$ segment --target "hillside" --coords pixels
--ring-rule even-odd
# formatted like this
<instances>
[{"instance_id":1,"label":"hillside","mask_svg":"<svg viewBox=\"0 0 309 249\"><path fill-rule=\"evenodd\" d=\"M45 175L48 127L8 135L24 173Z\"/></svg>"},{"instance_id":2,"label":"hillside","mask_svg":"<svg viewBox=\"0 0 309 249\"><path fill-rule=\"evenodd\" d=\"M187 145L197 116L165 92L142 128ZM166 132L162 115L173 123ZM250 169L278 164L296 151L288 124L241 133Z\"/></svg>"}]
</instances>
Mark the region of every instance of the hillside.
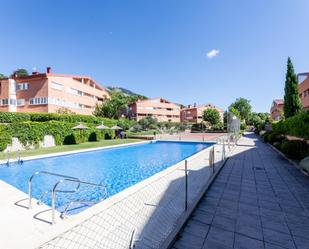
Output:
<instances>
[{"instance_id":1,"label":"hillside","mask_svg":"<svg viewBox=\"0 0 309 249\"><path fill-rule=\"evenodd\" d=\"M146 96L139 94L136 93L130 90L120 87L107 86L106 88L110 91L114 91L113 90L121 92L126 95L129 96L138 96L142 98L147 98Z\"/></svg>"}]
</instances>

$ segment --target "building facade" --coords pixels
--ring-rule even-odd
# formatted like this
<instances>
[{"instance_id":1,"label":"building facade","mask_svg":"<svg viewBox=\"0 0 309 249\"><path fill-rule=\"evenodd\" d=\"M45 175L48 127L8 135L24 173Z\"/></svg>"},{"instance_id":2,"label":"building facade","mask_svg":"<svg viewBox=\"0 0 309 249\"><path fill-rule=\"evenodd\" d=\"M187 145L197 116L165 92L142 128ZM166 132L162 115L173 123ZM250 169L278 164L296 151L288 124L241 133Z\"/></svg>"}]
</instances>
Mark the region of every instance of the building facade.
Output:
<instances>
[{"instance_id":1,"label":"building facade","mask_svg":"<svg viewBox=\"0 0 309 249\"><path fill-rule=\"evenodd\" d=\"M270 111L270 115L273 120L278 121L282 119L283 117L284 100L282 99L277 99L273 101L271 107Z\"/></svg>"},{"instance_id":2,"label":"building facade","mask_svg":"<svg viewBox=\"0 0 309 249\"><path fill-rule=\"evenodd\" d=\"M222 123L223 121L224 110L215 106L211 104L204 104L206 105L201 105L195 106L197 105L190 106L190 104L187 108L183 108L181 111L181 122L186 122L195 123L199 123L203 121L203 112L208 109L211 108L215 109L219 112L221 119Z\"/></svg>"},{"instance_id":3,"label":"building facade","mask_svg":"<svg viewBox=\"0 0 309 249\"><path fill-rule=\"evenodd\" d=\"M109 97L108 91L89 77L83 76L56 74L52 74L50 68L47 68L46 73L41 73L35 72L31 75L24 77L14 77L0 81L0 111L21 112L56 112L61 108L65 108L75 113L91 115L97 103L103 100L104 96Z\"/></svg>"},{"instance_id":4,"label":"building facade","mask_svg":"<svg viewBox=\"0 0 309 249\"><path fill-rule=\"evenodd\" d=\"M304 109L309 110L309 73L300 73L302 74L298 74L299 90L299 92L302 104Z\"/></svg>"},{"instance_id":5,"label":"building facade","mask_svg":"<svg viewBox=\"0 0 309 249\"><path fill-rule=\"evenodd\" d=\"M129 105L129 114L128 112L129 117L138 121L139 120L148 116L154 117L155 118L160 122L166 121L173 122L180 122L180 105L171 102L165 99L161 98L152 98L154 99L139 100Z\"/></svg>"},{"instance_id":6,"label":"building facade","mask_svg":"<svg viewBox=\"0 0 309 249\"><path fill-rule=\"evenodd\" d=\"M309 73L301 73L299 74L298 75L298 84L299 96L301 100L302 105L304 110L309 110ZM271 106L270 112L272 119L277 121L282 119L283 118L284 100L282 99L276 99L278 100L274 100Z\"/></svg>"}]
</instances>

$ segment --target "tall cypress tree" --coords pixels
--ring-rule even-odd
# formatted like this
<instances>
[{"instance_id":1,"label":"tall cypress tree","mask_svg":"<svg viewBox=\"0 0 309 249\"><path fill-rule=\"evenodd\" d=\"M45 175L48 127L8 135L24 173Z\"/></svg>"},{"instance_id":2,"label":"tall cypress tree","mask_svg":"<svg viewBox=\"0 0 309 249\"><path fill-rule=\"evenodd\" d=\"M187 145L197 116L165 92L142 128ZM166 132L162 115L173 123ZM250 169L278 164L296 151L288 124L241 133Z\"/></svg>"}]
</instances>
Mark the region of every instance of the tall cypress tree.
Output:
<instances>
[{"instance_id":1,"label":"tall cypress tree","mask_svg":"<svg viewBox=\"0 0 309 249\"><path fill-rule=\"evenodd\" d=\"M295 115L296 113L300 112L302 108L302 104L299 96L298 87L298 82L297 77L294 71L293 65L291 60L289 56L287 64L287 69L285 85L284 107L284 114L285 118L291 117Z\"/></svg>"}]
</instances>

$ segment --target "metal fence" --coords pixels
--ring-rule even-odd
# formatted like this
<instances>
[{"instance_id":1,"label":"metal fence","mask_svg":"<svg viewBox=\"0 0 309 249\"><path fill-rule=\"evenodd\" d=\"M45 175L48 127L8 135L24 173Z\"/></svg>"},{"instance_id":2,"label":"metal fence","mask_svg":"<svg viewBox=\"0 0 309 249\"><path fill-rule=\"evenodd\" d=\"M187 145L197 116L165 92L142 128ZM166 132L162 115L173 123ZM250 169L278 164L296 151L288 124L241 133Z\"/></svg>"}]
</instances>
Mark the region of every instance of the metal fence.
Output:
<instances>
[{"instance_id":1,"label":"metal fence","mask_svg":"<svg viewBox=\"0 0 309 249\"><path fill-rule=\"evenodd\" d=\"M161 248L166 239L174 230L179 220L196 201L198 197L212 175L217 171L220 164L225 158L236 142L232 140L232 136L226 136L218 139L218 143L209 149L205 150L169 169L166 172L132 193L103 210L44 244L39 247L45 249L92 248L117 249L115 248L132 249Z\"/></svg>"}]
</instances>

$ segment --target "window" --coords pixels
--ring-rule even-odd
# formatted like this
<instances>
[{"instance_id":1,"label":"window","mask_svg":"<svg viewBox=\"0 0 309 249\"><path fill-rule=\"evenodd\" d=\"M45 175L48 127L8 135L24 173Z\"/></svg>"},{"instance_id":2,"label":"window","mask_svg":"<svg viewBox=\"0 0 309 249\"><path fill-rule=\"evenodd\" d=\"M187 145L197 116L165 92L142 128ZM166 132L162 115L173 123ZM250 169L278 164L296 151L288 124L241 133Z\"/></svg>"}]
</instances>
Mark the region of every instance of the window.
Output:
<instances>
[{"instance_id":1,"label":"window","mask_svg":"<svg viewBox=\"0 0 309 249\"><path fill-rule=\"evenodd\" d=\"M30 98L29 100L29 104L32 105L37 105L46 104L48 103L47 98L48 97L39 97L35 98Z\"/></svg>"},{"instance_id":2,"label":"window","mask_svg":"<svg viewBox=\"0 0 309 249\"><path fill-rule=\"evenodd\" d=\"M51 88L58 90L63 90L63 85L59 83L55 82L51 82Z\"/></svg>"},{"instance_id":3,"label":"window","mask_svg":"<svg viewBox=\"0 0 309 249\"><path fill-rule=\"evenodd\" d=\"M8 99L2 99L1 101L1 105L8 105L9 101Z\"/></svg>"},{"instance_id":4,"label":"window","mask_svg":"<svg viewBox=\"0 0 309 249\"><path fill-rule=\"evenodd\" d=\"M18 83L17 86L17 90L28 90L29 88L29 83Z\"/></svg>"},{"instance_id":5,"label":"window","mask_svg":"<svg viewBox=\"0 0 309 249\"><path fill-rule=\"evenodd\" d=\"M24 106L25 104L25 99L17 99L17 106Z\"/></svg>"},{"instance_id":6,"label":"window","mask_svg":"<svg viewBox=\"0 0 309 249\"><path fill-rule=\"evenodd\" d=\"M9 99L10 106L11 105L16 105L16 99Z\"/></svg>"},{"instance_id":7,"label":"window","mask_svg":"<svg viewBox=\"0 0 309 249\"><path fill-rule=\"evenodd\" d=\"M83 96L83 92L79 90L72 88L68 88L67 91L69 93L81 96Z\"/></svg>"}]
</instances>

